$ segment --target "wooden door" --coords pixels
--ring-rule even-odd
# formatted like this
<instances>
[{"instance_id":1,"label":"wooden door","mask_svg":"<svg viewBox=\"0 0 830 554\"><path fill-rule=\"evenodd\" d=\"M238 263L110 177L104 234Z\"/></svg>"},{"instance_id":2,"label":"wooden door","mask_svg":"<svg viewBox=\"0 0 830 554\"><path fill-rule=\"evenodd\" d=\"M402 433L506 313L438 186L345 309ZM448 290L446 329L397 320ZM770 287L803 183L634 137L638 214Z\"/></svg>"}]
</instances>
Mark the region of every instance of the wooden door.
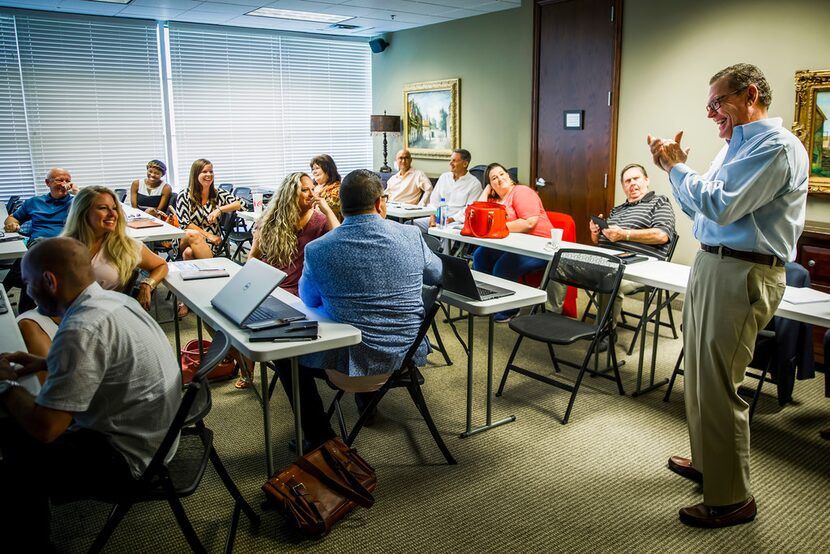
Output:
<instances>
[{"instance_id":1,"label":"wooden door","mask_svg":"<svg viewBox=\"0 0 830 554\"><path fill-rule=\"evenodd\" d=\"M621 0L537 0L534 21L535 34L533 134L531 160L531 182L537 183L537 189L547 210L571 214L576 223L578 242L590 244L589 215L607 214L614 203L616 134L621 28ZM581 128L565 128L566 112L571 113L570 124L579 116Z\"/></svg>"}]
</instances>

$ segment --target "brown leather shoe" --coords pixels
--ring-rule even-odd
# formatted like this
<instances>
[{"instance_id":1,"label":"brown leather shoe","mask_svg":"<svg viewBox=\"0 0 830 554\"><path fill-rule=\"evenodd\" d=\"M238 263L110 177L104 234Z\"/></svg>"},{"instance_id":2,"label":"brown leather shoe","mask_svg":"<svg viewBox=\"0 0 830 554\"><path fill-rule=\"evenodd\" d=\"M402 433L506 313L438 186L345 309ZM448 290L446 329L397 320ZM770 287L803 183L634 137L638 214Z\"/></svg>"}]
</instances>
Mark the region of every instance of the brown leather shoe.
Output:
<instances>
[{"instance_id":1,"label":"brown leather shoe","mask_svg":"<svg viewBox=\"0 0 830 554\"><path fill-rule=\"evenodd\" d=\"M706 528L721 528L750 522L755 518L757 511L756 503L753 496L744 501L733 505L713 507L702 503L679 509L679 515L680 521L687 525Z\"/></svg>"},{"instance_id":2,"label":"brown leather shoe","mask_svg":"<svg viewBox=\"0 0 830 554\"><path fill-rule=\"evenodd\" d=\"M671 456L668 461L668 468L672 471L683 477L696 482L702 485L703 481L703 474L698 470L692 466L690 459L678 456Z\"/></svg>"},{"instance_id":3,"label":"brown leather shoe","mask_svg":"<svg viewBox=\"0 0 830 554\"><path fill-rule=\"evenodd\" d=\"M820 436L825 440L830 440L830 427L829 427L819 431Z\"/></svg>"}]
</instances>

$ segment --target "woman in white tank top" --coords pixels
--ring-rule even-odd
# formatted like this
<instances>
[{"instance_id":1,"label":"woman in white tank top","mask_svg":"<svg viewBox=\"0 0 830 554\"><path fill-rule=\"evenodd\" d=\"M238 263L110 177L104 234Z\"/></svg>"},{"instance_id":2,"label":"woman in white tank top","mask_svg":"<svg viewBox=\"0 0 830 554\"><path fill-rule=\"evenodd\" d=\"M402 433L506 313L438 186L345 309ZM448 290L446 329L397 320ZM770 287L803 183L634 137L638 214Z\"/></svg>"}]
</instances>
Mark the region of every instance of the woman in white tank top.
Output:
<instances>
[{"instance_id":1,"label":"woman in white tank top","mask_svg":"<svg viewBox=\"0 0 830 554\"><path fill-rule=\"evenodd\" d=\"M131 205L135 208L145 208L146 212L156 217L166 213L172 191L171 186L162 180L167 170L166 166L161 160L151 160L147 165L147 173L146 178L142 178L135 180L131 183L130 196ZM140 205L139 195L147 197L159 197L158 204L154 207L148 207Z\"/></svg>"}]
</instances>

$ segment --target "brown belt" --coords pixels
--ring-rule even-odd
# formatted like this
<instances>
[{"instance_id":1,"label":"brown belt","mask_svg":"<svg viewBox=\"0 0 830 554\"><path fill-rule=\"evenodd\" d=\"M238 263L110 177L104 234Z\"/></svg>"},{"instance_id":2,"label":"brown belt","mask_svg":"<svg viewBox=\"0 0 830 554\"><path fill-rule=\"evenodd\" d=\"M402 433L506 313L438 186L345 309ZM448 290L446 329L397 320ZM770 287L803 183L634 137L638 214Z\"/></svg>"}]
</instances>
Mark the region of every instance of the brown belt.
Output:
<instances>
[{"instance_id":1,"label":"brown belt","mask_svg":"<svg viewBox=\"0 0 830 554\"><path fill-rule=\"evenodd\" d=\"M783 267L786 263L775 255L733 250L727 247L721 246L710 246L705 244L701 244L701 249L707 252L743 260L754 263L766 265L773 267L779 266Z\"/></svg>"}]
</instances>

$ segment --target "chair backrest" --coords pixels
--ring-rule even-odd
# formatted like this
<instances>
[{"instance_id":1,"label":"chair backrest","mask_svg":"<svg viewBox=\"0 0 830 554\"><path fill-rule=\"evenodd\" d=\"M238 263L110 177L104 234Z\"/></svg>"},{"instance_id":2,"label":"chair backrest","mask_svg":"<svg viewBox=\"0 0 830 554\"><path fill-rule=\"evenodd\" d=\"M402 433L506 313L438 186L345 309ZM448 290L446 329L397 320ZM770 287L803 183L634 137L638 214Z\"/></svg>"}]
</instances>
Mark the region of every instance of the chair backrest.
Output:
<instances>
[{"instance_id":1,"label":"chair backrest","mask_svg":"<svg viewBox=\"0 0 830 554\"><path fill-rule=\"evenodd\" d=\"M222 183L224 184L219 184L218 187L219 189L224 190L228 192L232 192L234 188L234 185L229 183Z\"/></svg>"},{"instance_id":2,"label":"chair backrest","mask_svg":"<svg viewBox=\"0 0 830 554\"><path fill-rule=\"evenodd\" d=\"M484 173L486 169L486 165L478 165L468 170L472 174L481 182L482 186L485 186L484 179Z\"/></svg>"},{"instance_id":3,"label":"chair backrest","mask_svg":"<svg viewBox=\"0 0 830 554\"><path fill-rule=\"evenodd\" d=\"M176 192L171 192L167 208L167 212L172 214L175 210L177 199L178 193Z\"/></svg>"},{"instance_id":4,"label":"chair backrest","mask_svg":"<svg viewBox=\"0 0 830 554\"><path fill-rule=\"evenodd\" d=\"M8 198L6 205L7 213L10 216L19 206L23 202L20 195L13 195Z\"/></svg>"},{"instance_id":5,"label":"chair backrest","mask_svg":"<svg viewBox=\"0 0 830 554\"><path fill-rule=\"evenodd\" d=\"M211 409L210 389L206 376L225 356L230 347L229 339L220 330L213 336L213 342L207 353L203 357L199 370L194 376L192 381L185 386L181 402L164 438L148 466L139 480L140 485L146 485L155 478L173 446L178 438L182 428L203 419Z\"/></svg>"},{"instance_id":6,"label":"chair backrest","mask_svg":"<svg viewBox=\"0 0 830 554\"><path fill-rule=\"evenodd\" d=\"M425 243L430 250L435 253L440 253L442 246L442 241L438 237L431 235L422 233L422 237Z\"/></svg>"},{"instance_id":7,"label":"chair backrest","mask_svg":"<svg viewBox=\"0 0 830 554\"><path fill-rule=\"evenodd\" d=\"M671 262L679 240L679 236L677 232L673 232L671 236L668 250L665 259L665 261Z\"/></svg>"},{"instance_id":8,"label":"chair backrest","mask_svg":"<svg viewBox=\"0 0 830 554\"><path fill-rule=\"evenodd\" d=\"M229 237L234 230L237 223L237 217L235 212L224 212L220 218L221 238L222 239L220 244L216 251L220 252L224 249L226 257L230 257L228 245Z\"/></svg>"},{"instance_id":9,"label":"chair backrest","mask_svg":"<svg viewBox=\"0 0 830 554\"><path fill-rule=\"evenodd\" d=\"M125 201L127 194L127 189L123 188L114 188L113 191L118 199L118 201L123 203Z\"/></svg>"},{"instance_id":10,"label":"chair backrest","mask_svg":"<svg viewBox=\"0 0 830 554\"><path fill-rule=\"evenodd\" d=\"M546 213L549 220L554 228L563 229L563 235L562 240L568 242L576 242L576 225L572 216L561 212L547 211Z\"/></svg>"},{"instance_id":11,"label":"chair backrest","mask_svg":"<svg viewBox=\"0 0 830 554\"><path fill-rule=\"evenodd\" d=\"M244 201L246 205L245 207L252 209L253 205L253 200L252 191L250 187L237 187L233 189L233 194Z\"/></svg>"},{"instance_id":12,"label":"chair backrest","mask_svg":"<svg viewBox=\"0 0 830 554\"><path fill-rule=\"evenodd\" d=\"M512 167L507 169L507 171L514 183L518 183L519 182L518 177L518 168L516 167Z\"/></svg>"}]
</instances>

